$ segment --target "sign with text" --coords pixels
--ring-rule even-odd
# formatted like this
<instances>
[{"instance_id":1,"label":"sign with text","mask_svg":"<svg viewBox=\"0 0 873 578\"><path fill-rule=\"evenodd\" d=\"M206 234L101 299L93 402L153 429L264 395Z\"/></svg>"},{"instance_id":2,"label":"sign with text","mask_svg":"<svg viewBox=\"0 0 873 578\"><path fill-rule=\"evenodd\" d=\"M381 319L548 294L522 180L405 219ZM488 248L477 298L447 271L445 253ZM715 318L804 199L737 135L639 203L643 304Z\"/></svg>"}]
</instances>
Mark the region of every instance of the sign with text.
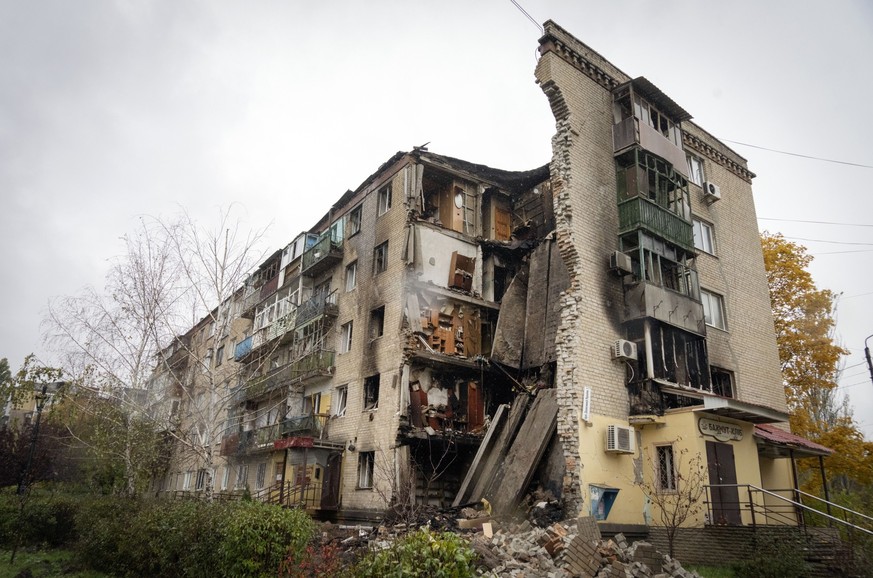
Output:
<instances>
[{"instance_id":1,"label":"sign with text","mask_svg":"<svg viewBox=\"0 0 873 578\"><path fill-rule=\"evenodd\" d=\"M738 441L743 439L743 430L741 426L735 424L722 422L705 418L700 418L698 424L700 433L705 436L711 436L722 442L729 441Z\"/></svg>"}]
</instances>

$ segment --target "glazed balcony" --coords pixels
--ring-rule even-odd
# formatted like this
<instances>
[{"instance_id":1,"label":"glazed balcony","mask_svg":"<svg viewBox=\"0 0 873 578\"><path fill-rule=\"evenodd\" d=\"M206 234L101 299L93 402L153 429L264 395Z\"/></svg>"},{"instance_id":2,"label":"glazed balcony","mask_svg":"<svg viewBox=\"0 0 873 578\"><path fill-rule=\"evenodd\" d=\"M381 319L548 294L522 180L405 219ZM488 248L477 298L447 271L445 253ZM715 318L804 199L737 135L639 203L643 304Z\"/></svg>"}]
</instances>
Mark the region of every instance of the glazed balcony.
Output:
<instances>
[{"instance_id":1,"label":"glazed balcony","mask_svg":"<svg viewBox=\"0 0 873 578\"><path fill-rule=\"evenodd\" d=\"M688 295L647 282L639 282L625 286L624 311L624 322L648 317L653 318L679 328L698 335L705 335L704 313L702 304ZM696 283L696 272L690 270L687 272L694 275L693 283Z\"/></svg>"},{"instance_id":2,"label":"glazed balcony","mask_svg":"<svg viewBox=\"0 0 873 578\"><path fill-rule=\"evenodd\" d=\"M619 153L632 146L637 145L669 162L679 172L687 178L688 174L686 155L682 148L671 141L647 123L641 121L635 117L629 116L613 126L614 153Z\"/></svg>"},{"instance_id":3,"label":"glazed balcony","mask_svg":"<svg viewBox=\"0 0 873 578\"><path fill-rule=\"evenodd\" d=\"M326 234L321 238L310 248L303 253L302 260L302 274L309 276L317 276L342 261L343 253L342 244L342 240L335 239L332 235Z\"/></svg>"}]
</instances>

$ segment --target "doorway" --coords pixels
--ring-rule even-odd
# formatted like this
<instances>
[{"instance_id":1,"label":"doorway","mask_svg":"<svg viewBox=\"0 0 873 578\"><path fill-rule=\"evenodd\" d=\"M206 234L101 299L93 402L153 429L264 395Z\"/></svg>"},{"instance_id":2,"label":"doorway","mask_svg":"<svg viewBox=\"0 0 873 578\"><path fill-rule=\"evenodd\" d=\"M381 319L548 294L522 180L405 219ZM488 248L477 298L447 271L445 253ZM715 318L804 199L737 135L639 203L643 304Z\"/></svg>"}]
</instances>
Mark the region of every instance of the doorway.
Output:
<instances>
[{"instance_id":1,"label":"doorway","mask_svg":"<svg viewBox=\"0 0 873 578\"><path fill-rule=\"evenodd\" d=\"M712 524L719 525L741 525L739 497L733 448L731 444L706 441L706 447L711 503Z\"/></svg>"}]
</instances>

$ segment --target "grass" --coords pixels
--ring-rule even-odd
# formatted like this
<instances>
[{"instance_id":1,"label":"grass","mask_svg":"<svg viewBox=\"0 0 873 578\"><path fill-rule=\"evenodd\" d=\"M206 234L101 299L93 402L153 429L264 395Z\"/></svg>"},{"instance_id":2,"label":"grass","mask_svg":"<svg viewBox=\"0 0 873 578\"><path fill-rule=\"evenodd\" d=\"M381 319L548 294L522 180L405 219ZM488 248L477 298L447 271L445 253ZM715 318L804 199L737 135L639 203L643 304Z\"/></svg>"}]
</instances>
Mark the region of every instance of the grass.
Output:
<instances>
[{"instance_id":1,"label":"grass","mask_svg":"<svg viewBox=\"0 0 873 578\"><path fill-rule=\"evenodd\" d=\"M690 566L684 566L686 570L697 572L702 578L734 578L734 571L729 567L698 566L688 565Z\"/></svg>"},{"instance_id":2,"label":"grass","mask_svg":"<svg viewBox=\"0 0 873 578\"><path fill-rule=\"evenodd\" d=\"M36 578L53 578L57 577L72 578L108 578L108 575L97 572L82 570L75 561L71 551L62 549L40 550L21 549L16 554L14 565L10 563L11 550L0 550L0 578L15 578L21 576Z\"/></svg>"}]
</instances>

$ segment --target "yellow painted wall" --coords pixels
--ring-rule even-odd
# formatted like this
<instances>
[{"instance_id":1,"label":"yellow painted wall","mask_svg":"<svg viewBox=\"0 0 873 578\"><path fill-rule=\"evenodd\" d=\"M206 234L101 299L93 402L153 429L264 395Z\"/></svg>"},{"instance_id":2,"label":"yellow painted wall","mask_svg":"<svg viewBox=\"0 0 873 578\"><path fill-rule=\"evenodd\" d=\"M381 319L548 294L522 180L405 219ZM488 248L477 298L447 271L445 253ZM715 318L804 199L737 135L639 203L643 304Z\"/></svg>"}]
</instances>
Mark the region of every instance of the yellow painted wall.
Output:
<instances>
[{"instance_id":1,"label":"yellow painted wall","mask_svg":"<svg viewBox=\"0 0 873 578\"><path fill-rule=\"evenodd\" d=\"M609 424L628 426L626 422L602 416L592 416L589 424L580 421L580 456L582 463L581 479L587 508L591 514L591 485L619 488L619 493L605 522L633 524L658 524L658 518L639 484L640 476L644 476L649 485L653 484L656 469L654 463L655 445L672 444L675 464L683 476L688 476L689 465L697 455L704 470L704 484L709 484L706 455L706 441L729 443L733 447L737 484L747 484L759 487L791 488L790 463L786 460L765 460L759 465L757 446L753 434L755 425L687 409L670 410L655 423L635 426L636 445L634 454L609 454L605 452L606 429ZM742 427L742 439L721 442L711 436L705 436L699 431L698 422L702 418ZM706 508L701 508L701 512L686 524L690 526L704 525ZM752 520L748 508L740 508L743 524L750 524ZM739 487L740 502L747 502L749 493L745 487ZM755 520L760 524L762 520L759 515ZM707 500L705 493L701 499ZM762 468L765 475L762 480Z\"/></svg>"}]
</instances>

